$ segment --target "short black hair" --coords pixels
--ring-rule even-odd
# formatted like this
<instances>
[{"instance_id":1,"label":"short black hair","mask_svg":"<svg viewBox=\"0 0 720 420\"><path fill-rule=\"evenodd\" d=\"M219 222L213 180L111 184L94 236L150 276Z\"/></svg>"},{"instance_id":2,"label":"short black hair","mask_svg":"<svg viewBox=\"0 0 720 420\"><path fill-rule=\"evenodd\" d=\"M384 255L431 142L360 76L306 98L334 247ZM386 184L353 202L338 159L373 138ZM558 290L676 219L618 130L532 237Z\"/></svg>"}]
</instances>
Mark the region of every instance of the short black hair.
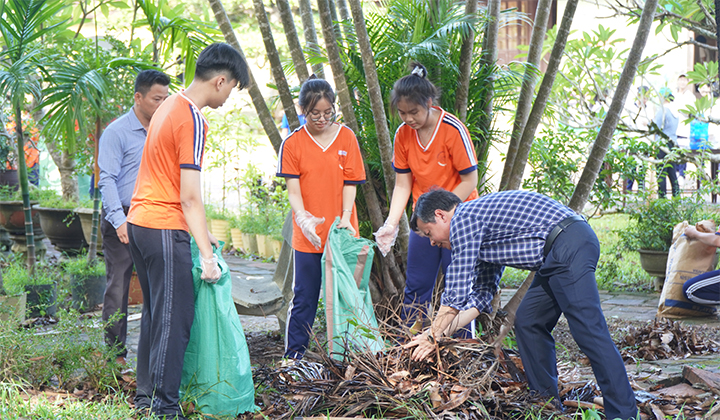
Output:
<instances>
[{"instance_id":1,"label":"short black hair","mask_svg":"<svg viewBox=\"0 0 720 420\"><path fill-rule=\"evenodd\" d=\"M250 82L249 74L247 64L241 53L227 43L213 43L206 47L198 56L196 61L195 78L206 82L219 73L225 73L237 82L238 89L242 89L248 86Z\"/></svg>"},{"instance_id":2,"label":"short black hair","mask_svg":"<svg viewBox=\"0 0 720 420\"><path fill-rule=\"evenodd\" d=\"M150 69L152 70L144 70L138 73L135 81L134 92L136 93L140 93L144 96L150 91L153 85L158 84L162 86L168 86L170 83L170 78L164 73L160 71Z\"/></svg>"},{"instance_id":3,"label":"short black hair","mask_svg":"<svg viewBox=\"0 0 720 420\"><path fill-rule=\"evenodd\" d=\"M394 110L401 99L416 104L420 105L427 109L427 103L430 98L434 103L439 97L439 90L434 84L427 79L428 72L424 66L416 61L410 64L411 70L411 74L405 76L395 82L391 94L391 105Z\"/></svg>"},{"instance_id":4,"label":"short black hair","mask_svg":"<svg viewBox=\"0 0 720 420\"><path fill-rule=\"evenodd\" d=\"M298 98L298 104L301 108L304 114L308 115L319 101L324 98L334 106L336 96L330 84L326 80L319 78L313 73L302 85Z\"/></svg>"},{"instance_id":5,"label":"short black hair","mask_svg":"<svg viewBox=\"0 0 720 420\"><path fill-rule=\"evenodd\" d=\"M435 210L450 211L463 202L456 194L441 188L434 188L419 197L416 203L415 208L410 220L410 228L414 231L418 232L417 220L418 218L425 223L435 223Z\"/></svg>"}]
</instances>

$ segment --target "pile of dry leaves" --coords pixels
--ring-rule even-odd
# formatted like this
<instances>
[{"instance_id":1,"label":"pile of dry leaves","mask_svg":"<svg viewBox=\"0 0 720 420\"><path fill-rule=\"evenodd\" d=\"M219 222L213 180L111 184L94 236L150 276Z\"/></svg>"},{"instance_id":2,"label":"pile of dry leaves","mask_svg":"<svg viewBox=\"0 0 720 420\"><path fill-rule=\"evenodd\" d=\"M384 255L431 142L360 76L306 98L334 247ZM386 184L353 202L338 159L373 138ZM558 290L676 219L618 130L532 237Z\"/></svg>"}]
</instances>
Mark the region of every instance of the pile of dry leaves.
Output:
<instances>
[{"instance_id":1,"label":"pile of dry leaves","mask_svg":"<svg viewBox=\"0 0 720 420\"><path fill-rule=\"evenodd\" d=\"M703 332L708 327L684 326L678 321L674 321L667 319L657 319L642 327L629 326L625 329L626 334L617 344L625 361L673 359L681 359L693 355L712 353L717 353L720 348L720 344L713 339L706 336Z\"/></svg>"}]
</instances>

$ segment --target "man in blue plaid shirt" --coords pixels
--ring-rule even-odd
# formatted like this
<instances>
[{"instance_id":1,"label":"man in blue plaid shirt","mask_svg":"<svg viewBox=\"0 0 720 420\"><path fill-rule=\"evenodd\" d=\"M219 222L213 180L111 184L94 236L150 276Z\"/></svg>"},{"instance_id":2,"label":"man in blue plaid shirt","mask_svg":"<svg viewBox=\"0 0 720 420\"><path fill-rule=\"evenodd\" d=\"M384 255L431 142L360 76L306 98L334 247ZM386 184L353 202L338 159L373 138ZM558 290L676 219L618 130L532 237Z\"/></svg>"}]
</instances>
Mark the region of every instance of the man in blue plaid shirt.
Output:
<instances>
[{"instance_id":1,"label":"man in blue plaid shirt","mask_svg":"<svg viewBox=\"0 0 720 420\"><path fill-rule=\"evenodd\" d=\"M453 332L455 328L482 312L489 312L505 266L536 271L534 279L518 310L515 324L516 338L530 388L559 402L555 345L552 332L561 314L565 315L573 337L590 361L604 398L605 415L609 419L635 419L638 413L633 392L629 383L623 361L610 336L601 307L595 277L595 270L599 256L599 242L592 228L571 209L544 195L525 191L507 191L489 194L463 204L453 193L437 188L422 195L418 200L410 223L413 230L430 239L433 245L452 250L452 261L448 270L441 306L430 329L415 337L408 347L415 347L412 358L419 361L435 353L435 339Z\"/></svg>"}]
</instances>

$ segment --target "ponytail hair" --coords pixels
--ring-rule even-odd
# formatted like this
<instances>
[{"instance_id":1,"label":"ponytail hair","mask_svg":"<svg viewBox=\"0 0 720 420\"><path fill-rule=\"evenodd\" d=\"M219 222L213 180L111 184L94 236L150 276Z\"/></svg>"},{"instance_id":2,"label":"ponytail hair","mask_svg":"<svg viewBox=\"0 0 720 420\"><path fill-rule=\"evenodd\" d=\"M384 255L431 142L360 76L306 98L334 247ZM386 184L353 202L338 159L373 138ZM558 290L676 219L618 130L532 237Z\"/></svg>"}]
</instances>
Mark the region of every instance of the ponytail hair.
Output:
<instances>
[{"instance_id":1,"label":"ponytail hair","mask_svg":"<svg viewBox=\"0 0 720 420\"><path fill-rule=\"evenodd\" d=\"M395 110L399 101L403 100L420 105L427 109L427 104L428 100L435 102L439 97L439 90L434 84L427 79L428 72L424 66L417 62L410 63L411 73L396 81L391 92L391 105Z\"/></svg>"},{"instance_id":2,"label":"ponytail hair","mask_svg":"<svg viewBox=\"0 0 720 420\"><path fill-rule=\"evenodd\" d=\"M314 73L302 85L298 98L298 104L306 116L322 98L327 99L334 107L336 95L330 84L326 80L318 78Z\"/></svg>"}]
</instances>

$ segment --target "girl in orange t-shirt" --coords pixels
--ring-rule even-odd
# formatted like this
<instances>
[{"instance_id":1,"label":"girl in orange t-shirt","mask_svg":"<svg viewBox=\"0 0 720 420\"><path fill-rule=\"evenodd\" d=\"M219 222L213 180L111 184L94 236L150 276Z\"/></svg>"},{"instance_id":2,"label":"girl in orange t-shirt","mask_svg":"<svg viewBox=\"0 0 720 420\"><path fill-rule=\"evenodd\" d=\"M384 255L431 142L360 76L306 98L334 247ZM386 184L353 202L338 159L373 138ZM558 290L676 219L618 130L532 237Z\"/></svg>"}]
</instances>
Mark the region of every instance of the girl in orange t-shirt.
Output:
<instances>
[{"instance_id":1,"label":"girl in orange t-shirt","mask_svg":"<svg viewBox=\"0 0 720 420\"><path fill-rule=\"evenodd\" d=\"M342 218L337 227L348 229L357 237L358 221L355 207L356 185L365 182L365 171L357 139L350 128L335 122L335 94L328 82L312 75L302 86L299 96L299 104L307 119L306 123L292 133L283 142L279 150L277 176L286 178L289 200L294 214L293 223L294 274L293 285L294 297L288 310L285 337L285 357L296 359L302 358L307 347L317 308L322 278L321 258L329 230L336 217Z\"/></svg>"},{"instance_id":2,"label":"girl in orange t-shirt","mask_svg":"<svg viewBox=\"0 0 720 420\"><path fill-rule=\"evenodd\" d=\"M476 186L478 181L477 164L474 147L467 129L459 119L433 104L438 97L438 90L426 77L428 72L420 63L412 63L412 73L398 80L393 87L391 103L403 121L395 134L393 167L396 173L396 181L386 222L375 234L378 246L383 255L387 254L394 243L398 233L399 222L411 194L413 198L413 207L419 196L434 187L439 187L454 193L464 202L478 197ZM438 270L446 271L451 259L451 250L433 247L429 240L411 231L408 248L405 295L402 316L412 321L421 314L425 313L431 299Z\"/></svg>"}]
</instances>

